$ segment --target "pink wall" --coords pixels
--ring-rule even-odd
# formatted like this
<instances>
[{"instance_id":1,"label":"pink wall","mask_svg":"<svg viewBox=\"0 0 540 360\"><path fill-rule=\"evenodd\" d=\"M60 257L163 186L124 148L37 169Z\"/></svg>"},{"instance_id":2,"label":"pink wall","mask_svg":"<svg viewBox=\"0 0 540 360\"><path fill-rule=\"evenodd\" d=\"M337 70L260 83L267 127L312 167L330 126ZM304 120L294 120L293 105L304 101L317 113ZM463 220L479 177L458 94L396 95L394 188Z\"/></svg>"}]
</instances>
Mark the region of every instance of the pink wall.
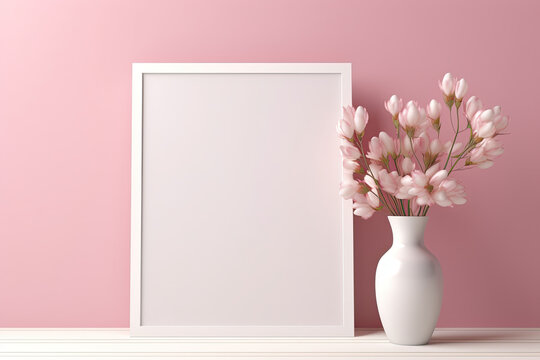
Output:
<instances>
[{"instance_id":1,"label":"pink wall","mask_svg":"<svg viewBox=\"0 0 540 360\"><path fill-rule=\"evenodd\" d=\"M528 153L537 147L540 67L539 23L540 3L532 1L403 1L217 0L213 1L51 0L0 0L0 326L33 327L120 327L128 325L129 297L130 120L131 62L352 62L354 103L366 105L371 112L371 131L391 128L381 103L393 93L424 102L439 94L436 82L448 70L469 80L470 90L490 105L501 104L512 119L504 156L490 169L461 174L469 194L469 203L458 208L431 211L426 243L440 259L445 275L445 296L439 326L540 327L540 237L538 231L540 163ZM368 222L356 220L356 322L359 327L380 326L374 299L374 273L377 260L390 244L391 236L386 219L381 214Z\"/></svg>"}]
</instances>

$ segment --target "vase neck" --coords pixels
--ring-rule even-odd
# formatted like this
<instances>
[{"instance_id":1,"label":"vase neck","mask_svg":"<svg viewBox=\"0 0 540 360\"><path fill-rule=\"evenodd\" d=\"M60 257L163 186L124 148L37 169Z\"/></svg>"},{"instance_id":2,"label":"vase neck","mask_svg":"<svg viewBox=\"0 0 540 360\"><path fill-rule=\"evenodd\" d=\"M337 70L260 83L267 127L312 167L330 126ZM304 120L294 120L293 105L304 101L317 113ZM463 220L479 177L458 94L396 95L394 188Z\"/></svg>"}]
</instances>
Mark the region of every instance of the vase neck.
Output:
<instances>
[{"instance_id":1,"label":"vase neck","mask_svg":"<svg viewBox=\"0 0 540 360\"><path fill-rule=\"evenodd\" d=\"M428 218L427 217L405 216L389 216L388 218L390 223L393 235L393 246L402 246L411 245L422 246L424 243L424 233Z\"/></svg>"}]
</instances>

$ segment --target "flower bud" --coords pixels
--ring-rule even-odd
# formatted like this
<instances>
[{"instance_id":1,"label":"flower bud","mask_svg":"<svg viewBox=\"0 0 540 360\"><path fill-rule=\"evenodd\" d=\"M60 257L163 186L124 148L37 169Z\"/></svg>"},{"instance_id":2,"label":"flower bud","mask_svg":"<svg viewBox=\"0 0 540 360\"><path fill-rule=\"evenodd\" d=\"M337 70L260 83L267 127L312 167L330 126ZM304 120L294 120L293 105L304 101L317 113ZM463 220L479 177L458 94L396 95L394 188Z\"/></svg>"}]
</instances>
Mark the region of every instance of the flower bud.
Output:
<instances>
[{"instance_id":1,"label":"flower bud","mask_svg":"<svg viewBox=\"0 0 540 360\"><path fill-rule=\"evenodd\" d=\"M343 158L353 160L357 159L361 157L361 154L359 150L354 146L348 144L346 145L341 145L340 148L341 153Z\"/></svg>"},{"instance_id":2,"label":"flower bud","mask_svg":"<svg viewBox=\"0 0 540 360\"><path fill-rule=\"evenodd\" d=\"M395 157L396 153L394 141L386 132L382 131L379 135L379 139L383 146L383 152L392 156L393 157Z\"/></svg>"},{"instance_id":3,"label":"flower bud","mask_svg":"<svg viewBox=\"0 0 540 360\"><path fill-rule=\"evenodd\" d=\"M425 111L423 108L419 108L415 102L409 101L403 110L399 113L399 124L404 128L406 132L409 137L414 137L417 131L426 129L424 128L428 125Z\"/></svg>"},{"instance_id":4,"label":"flower bud","mask_svg":"<svg viewBox=\"0 0 540 360\"><path fill-rule=\"evenodd\" d=\"M494 127L493 122L487 122L478 129L477 135L481 138L489 138L493 136L495 134L496 130L495 125Z\"/></svg>"},{"instance_id":5,"label":"flower bud","mask_svg":"<svg viewBox=\"0 0 540 360\"><path fill-rule=\"evenodd\" d=\"M472 120L475 114L482 109L482 102L475 96L471 96L468 100L466 104L466 115L469 120Z\"/></svg>"},{"instance_id":6,"label":"flower bud","mask_svg":"<svg viewBox=\"0 0 540 360\"><path fill-rule=\"evenodd\" d=\"M364 107L360 106L356 109L356 110L354 118L354 125L355 131L359 134L363 134L364 131L369 119L369 116L367 111Z\"/></svg>"},{"instance_id":7,"label":"flower bud","mask_svg":"<svg viewBox=\"0 0 540 360\"><path fill-rule=\"evenodd\" d=\"M378 137L374 136L376 137L372 137L369 143L369 151L366 155L366 157L376 161L383 161L383 159L386 155L386 152L384 147L381 141Z\"/></svg>"},{"instance_id":8,"label":"flower bud","mask_svg":"<svg viewBox=\"0 0 540 360\"><path fill-rule=\"evenodd\" d=\"M372 189L377 189L377 185L374 177L373 176L377 176L378 176L378 174L376 175L367 174L364 178L364 182Z\"/></svg>"},{"instance_id":9,"label":"flower bud","mask_svg":"<svg viewBox=\"0 0 540 360\"><path fill-rule=\"evenodd\" d=\"M495 127L497 132L500 132L505 129L508 125L508 116L498 115L496 115L493 121L493 123Z\"/></svg>"},{"instance_id":10,"label":"flower bud","mask_svg":"<svg viewBox=\"0 0 540 360\"><path fill-rule=\"evenodd\" d=\"M406 115L406 119L407 123L412 124L418 123L420 118L420 114L418 108L415 106L410 106L409 108L408 106L408 111Z\"/></svg>"},{"instance_id":11,"label":"flower bud","mask_svg":"<svg viewBox=\"0 0 540 360\"><path fill-rule=\"evenodd\" d=\"M459 79L461 80L457 81L455 88L455 96L456 100L461 102L461 101L466 94L466 93L468 89L468 85L464 79Z\"/></svg>"},{"instance_id":12,"label":"flower bud","mask_svg":"<svg viewBox=\"0 0 540 360\"><path fill-rule=\"evenodd\" d=\"M353 124L348 122L345 118L339 120L336 128L337 134L346 139L349 139L353 137L354 133L354 128Z\"/></svg>"},{"instance_id":13,"label":"flower bud","mask_svg":"<svg viewBox=\"0 0 540 360\"><path fill-rule=\"evenodd\" d=\"M378 207L380 203L379 200L378 196L374 193L370 191L366 194L366 198L369 205L374 209Z\"/></svg>"},{"instance_id":14,"label":"flower bud","mask_svg":"<svg viewBox=\"0 0 540 360\"><path fill-rule=\"evenodd\" d=\"M443 78L443 80L439 82L439 86L444 95L448 97L452 97L453 99L455 88L456 79L453 77L451 73L446 73Z\"/></svg>"},{"instance_id":15,"label":"flower bud","mask_svg":"<svg viewBox=\"0 0 540 360\"><path fill-rule=\"evenodd\" d=\"M346 200L351 199L355 193L357 193L360 188L360 184L356 181L349 181L341 183L339 193L341 197L342 197Z\"/></svg>"},{"instance_id":16,"label":"flower bud","mask_svg":"<svg viewBox=\"0 0 540 360\"><path fill-rule=\"evenodd\" d=\"M392 116L394 120L398 118L397 117L399 113L403 107L403 103L402 99L398 98L397 95L392 95L389 100L384 103L386 109Z\"/></svg>"},{"instance_id":17,"label":"flower bud","mask_svg":"<svg viewBox=\"0 0 540 360\"><path fill-rule=\"evenodd\" d=\"M455 86L456 80L450 73L446 73L448 74L445 74L442 81L439 81L439 86L445 97L445 102L448 107L450 107L454 104L455 96Z\"/></svg>"},{"instance_id":18,"label":"flower bud","mask_svg":"<svg viewBox=\"0 0 540 360\"><path fill-rule=\"evenodd\" d=\"M431 141L429 145L429 152L433 155L439 154L443 149L443 146L439 139L435 139Z\"/></svg>"},{"instance_id":19,"label":"flower bud","mask_svg":"<svg viewBox=\"0 0 540 360\"><path fill-rule=\"evenodd\" d=\"M493 110L492 109L488 109L484 111L483 111L480 116L480 120L482 123L491 122L493 119L495 114Z\"/></svg>"},{"instance_id":20,"label":"flower bud","mask_svg":"<svg viewBox=\"0 0 540 360\"><path fill-rule=\"evenodd\" d=\"M414 162L408 157L404 157L402 161L401 166L402 169L404 174L409 174L414 170L415 166Z\"/></svg>"},{"instance_id":21,"label":"flower bud","mask_svg":"<svg viewBox=\"0 0 540 360\"><path fill-rule=\"evenodd\" d=\"M429 103L426 109L428 115L431 119L435 120L440 118L441 106L439 102L434 99L432 99Z\"/></svg>"},{"instance_id":22,"label":"flower bud","mask_svg":"<svg viewBox=\"0 0 540 360\"><path fill-rule=\"evenodd\" d=\"M357 161L350 159L343 159L343 167L344 171L349 172L356 172L358 171L360 167Z\"/></svg>"}]
</instances>

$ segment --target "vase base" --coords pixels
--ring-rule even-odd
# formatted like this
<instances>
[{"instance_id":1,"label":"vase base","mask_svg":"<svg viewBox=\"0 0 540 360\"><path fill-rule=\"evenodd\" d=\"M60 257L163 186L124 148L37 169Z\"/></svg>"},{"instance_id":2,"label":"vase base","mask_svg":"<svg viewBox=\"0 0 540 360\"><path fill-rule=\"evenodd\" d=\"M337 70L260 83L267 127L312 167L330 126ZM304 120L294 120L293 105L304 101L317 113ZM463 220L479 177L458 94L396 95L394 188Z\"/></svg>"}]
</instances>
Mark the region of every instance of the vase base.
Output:
<instances>
[{"instance_id":1,"label":"vase base","mask_svg":"<svg viewBox=\"0 0 540 360\"><path fill-rule=\"evenodd\" d=\"M429 340L424 342L403 342L388 340L393 344L403 346L420 346L427 345L429 342Z\"/></svg>"}]
</instances>

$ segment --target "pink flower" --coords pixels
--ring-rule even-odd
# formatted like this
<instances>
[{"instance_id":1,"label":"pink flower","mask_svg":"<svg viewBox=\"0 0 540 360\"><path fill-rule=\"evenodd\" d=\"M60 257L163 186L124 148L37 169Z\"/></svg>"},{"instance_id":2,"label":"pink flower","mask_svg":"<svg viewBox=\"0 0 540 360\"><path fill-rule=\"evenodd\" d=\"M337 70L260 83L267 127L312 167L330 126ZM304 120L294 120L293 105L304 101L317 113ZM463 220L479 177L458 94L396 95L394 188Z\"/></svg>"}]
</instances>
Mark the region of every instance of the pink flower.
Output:
<instances>
[{"instance_id":1,"label":"pink flower","mask_svg":"<svg viewBox=\"0 0 540 360\"><path fill-rule=\"evenodd\" d=\"M378 179L378 175L382 168L379 164L373 163L372 162L369 166L369 170L372 175L376 178L374 179Z\"/></svg>"},{"instance_id":2,"label":"pink flower","mask_svg":"<svg viewBox=\"0 0 540 360\"><path fill-rule=\"evenodd\" d=\"M376 181L378 181L378 171L374 172L371 173L373 173L373 177L370 172L364 176L364 183L368 185L371 189L375 191L377 190L377 186Z\"/></svg>"},{"instance_id":3,"label":"pink flower","mask_svg":"<svg viewBox=\"0 0 540 360\"><path fill-rule=\"evenodd\" d=\"M469 157L465 165L477 165L479 168L484 169L491 167L493 164L493 159L499 156L504 152L504 147L494 138L486 138L481 141L471 152Z\"/></svg>"},{"instance_id":4,"label":"pink flower","mask_svg":"<svg viewBox=\"0 0 540 360\"><path fill-rule=\"evenodd\" d=\"M466 115L469 120L472 120L474 116L478 111L482 110L482 102L475 96L471 96L473 97L470 97L466 104Z\"/></svg>"},{"instance_id":5,"label":"pink flower","mask_svg":"<svg viewBox=\"0 0 540 360\"><path fill-rule=\"evenodd\" d=\"M451 73L446 73L443 78L442 81L439 81L439 86L441 90L446 97L452 97L453 99L455 89L456 81L456 80L452 75Z\"/></svg>"},{"instance_id":6,"label":"pink flower","mask_svg":"<svg viewBox=\"0 0 540 360\"><path fill-rule=\"evenodd\" d=\"M482 138L486 138L494 136L496 132L496 128L494 122L495 114L491 108L486 110L477 112L472 119L471 124L472 129L474 134L478 137Z\"/></svg>"},{"instance_id":7,"label":"pink flower","mask_svg":"<svg viewBox=\"0 0 540 360\"><path fill-rule=\"evenodd\" d=\"M410 157L414 157L413 151L414 149L414 152L418 151L423 148L424 148L424 144L425 140L419 137L412 139L408 137L404 137L402 138L401 149L401 153L405 156ZM411 144L412 141L412 146Z\"/></svg>"},{"instance_id":8,"label":"pink flower","mask_svg":"<svg viewBox=\"0 0 540 360\"><path fill-rule=\"evenodd\" d=\"M346 106L348 107L343 107L343 118L339 120L336 129L337 133L342 137L348 139L353 137L354 133L354 122L353 124L354 116L354 108L350 106Z\"/></svg>"},{"instance_id":9,"label":"pink flower","mask_svg":"<svg viewBox=\"0 0 540 360\"><path fill-rule=\"evenodd\" d=\"M389 100L384 103L386 110L391 114L394 119L396 119L400 111L402 110L403 106L403 101L396 95L392 95Z\"/></svg>"},{"instance_id":10,"label":"pink flower","mask_svg":"<svg viewBox=\"0 0 540 360\"><path fill-rule=\"evenodd\" d=\"M364 107L360 106L356 109L356 111L354 117L354 127L356 131L358 134L362 134L364 131L367 124L369 120L369 116L367 111Z\"/></svg>"},{"instance_id":11,"label":"pink flower","mask_svg":"<svg viewBox=\"0 0 540 360\"><path fill-rule=\"evenodd\" d=\"M346 121L351 124L355 124L354 123L355 110L354 107L349 105L350 106L343 107L343 116Z\"/></svg>"},{"instance_id":12,"label":"pink flower","mask_svg":"<svg viewBox=\"0 0 540 360\"><path fill-rule=\"evenodd\" d=\"M455 88L455 96L456 100L461 101L466 94L466 93L468 89L468 85L464 79L461 79L456 83Z\"/></svg>"},{"instance_id":13,"label":"pink flower","mask_svg":"<svg viewBox=\"0 0 540 360\"><path fill-rule=\"evenodd\" d=\"M385 156L383 144L382 143L378 137L372 137L369 143L369 151L366 155L366 157L376 161L382 161L383 157Z\"/></svg>"},{"instance_id":14,"label":"pink flower","mask_svg":"<svg viewBox=\"0 0 540 360\"><path fill-rule=\"evenodd\" d=\"M387 155L388 154L389 154L393 157L397 156L396 155L396 150L395 146L394 139L389 136L386 132L383 131L379 133L379 140L383 147L383 154Z\"/></svg>"},{"instance_id":15,"label":"pink flower","mask_svg":"<svg viewBox=\"0 0 540 360\"><path fill-rule=\"evenodd\" d=\"M355 194L360 190L360 184L356 181L346 181L341 183L339 191L340 196L344 198L345 200L352 199Z\"/></svg>"},{"instance_id":16,"label":"pink flower","mask_svg":"<svg viewBox=\"0 0 540 360\"><path fill-rule=\"evenodd\" d=\"M379 207L380 206L380 202L379 198L376 194L376 192L377 191L373 190L371 191L370 191L365 194L367 202L371 207L375 209Z\"/></svg>"},{"instance_id":17,"label":"pink flower","mask_svg":"<svg viewBox=\"0 0 540 360\"><path fill-rule=\"evenodd\" d=\"M464 197L463 188L458 186L454 180L447 180L448 171L444 170L439 170L439 164L435 164L424 173L415 169L411 175L404 176L401 181L401 187L396 197L402 199L415 199L419 206L439 204L441 206L449 206L455 203L456 204L464 203ZM450 204L447 203L450 199Z\"/></svg>"},{"instance_id":18,"label":"pink flower","mask_svg":"<svg viewBox=\"0 0 540 360\"><path fill-rule=\"evenodd\" d=\"M494 108L476 112L471 121L471 126L475 135L480 138L485 138L494 137L507 127L508 123L508 117L501 114L501 110L500 106L495 106Z\"/></svg>"},{"instance_id":19,"label":"pink flower","mask_svg":"<svg viewBox=\"0 0 540 360\"><path fill-rule=\"evenodd\" d=\"M353 203L354 215L360 216L364 219L370 218L379 206L379 200L377 196L373 192L369 192L364 195L360 194L356 194L353 198Z\"/></svg>"},{"instance_id":20,"label":"pink flower","mask_svg":"<svg viewBox=\"0 0 540 360\"><path fill-rule=\"evenodd\" d=\"M401 167L403 175L404 174L409 174L415 169L416 165L409 157L404 157L401 163Z\"/></svg>"},{"instance_id":21,"label":"pink flower","mask_svg":"<svg viewBox=\"0 0 540 360\"><path fill-rule=\"evenodd\" d=\"M343 139L340 149L343 158L342 181L339 192L344 199L352 200L354 214L365 219L370 218L374 212L386 207L393 214L403 214L403 200L397 209L396 199L407 200L406 206L416 214L430 206L438 205L443 207L466 203L465 189L454 179L449 178L449 173L464 160L466 166L473 165L484 169L492 166L495 158L503 153L503 147L498 141L497 135L502 134L510 122L508 116L503 115L500 106L484 109L481 101L475 96L470 96L459 114L467 118L467 129L460 127L458 134L453 134L452 141L443 142L440 133L441 103L433 99L424 107L419 107L417 102L411 100L405 104L398 96L393 95L383 103L387 111L391 114L394 126L399 136L395 138L383 131L368 141L368 152L361 143L369 118L367 110L361 106L355 109L351 106L343 107L343 118L337 123L337 132ZM454 105L458 111L468 91L468 83L463 79L457 79L447 72L439 83L446 105L451 109ZM470 130L470 139L465 143L456 142L459 133Z\"/></svg>"},{"instance_id":22,"label":"pink flower","mask_svg":"<svg viewBox=\"0 0 540 360\"><path fill-rule=\"evenodd\" d=\"M430 167L432 165L436 162L438 158L440 153L444 150L444 147L438 138L429 141L427 145L426 150L423 155L423 160L426 167Z\"/></svg>"},{"instance_id":23,"label":"pink flower","mask_svg":"<svg viewBox=\"0 0 540 360\"><path fill-rule=\"evenodd\" d=\"M361 153L360 152L355 146L348 144L344 145L340 145L340 149L343 158L348 159L355 160L361 157Z\"/></svg>"},{"instance_id":24,"label":"pink flower","mask_svg":"<svg viewBox=\"0 0 540 360\"><path fill-rule=\"evenodd\" d=\"M415 140L418 140L414 142L413 143L415 151L422 153L426 152L429 146L431 140L429 135L426 131L422 131Z\"/></svg>"},{"instance_id":25,"label":"pink flower","mask_svg":"<svg viewBox=\"0 0 540 360\"><path fill-rule=\"evenodd\" d=\"M366 220L370 218L375 212L376 210L371 207L367 202L355 202L354 201L353 206L354 212L353 210L354 215L359 216Z\"/></svg>"},{"instance_id":26,"label":"pink flower","mask_svg":"<svg viewBox=\"0 0 540 360\"><path fill-rule=\"evenodd\" d=\"M375 161L382 161L390 155L393 157L396 157L396 148L394 139L390 137L385 131L379 133L379 137L372 137L369 143L369 151L366 156L366 157L371 159Z\"/></svg>"},{"instance_id":27,"label":"pink flower","mask_svg":"<svg viewBox=\"0 0 540 360\"><path fill-rule=\"evenodd\" d=\"M436 204L443 207L453 206L453 204L461 205L466 203L464 187L452 179L447 179L442 181L437 191L433 193L433 198Z\"/></svg>"},{"instance_id":28,"label":"pink flower","mask_svg":"<svg viewBox=\"0 0 540 360\"><path fill-rule=\"evenodd\" d=\"M406 132L409 137L414 137L417 131L425 129L427 126L427 121L426 114L424 109L418 107L417 102L409 101L403 110L399 113L399 124L404 128Z\"/></svg>"},{"instance_id":29,"label":"pink flower","mask_svg":"<svg viewBox=\"0 0 540 360\"><path fill-rule=\"evenodd\" d=\"M434 120L438 120L440 117L441 108L441 104L433 98L429 103L426 108L426 111L430 119Z\"/></svg>"},{"instance_id":30,"label":"pink flower","mask_svg":"<svg viewBox=\"0 0 540 360\"><path fill-rule=\"evenodd\" d=\"M353 173L359 170L360 166L357 161L349 159L343 159L343 166L344 172Z\"/></svg>"},{"instance_id":31,"label":"pink flower","mask_svg":"<svg viewBox=\"0 0 540 360\"><path fill-rule=\"evenodd\" d=\"M437 138L435 138L429 143L428 150L431 155L437 155L443 151L443 146L439 139Z\"/></svg>"},{"instance_id":32,"label":"pink flower","mask_svg":"<svg viewBox=\"0 0 540 360\"><path fill-rule=\"evenodd\" d=\"M368 190L374 193L378 193L378 187L377 183L379 180L379 175L382 170L382 168L378 165L372 163L372 164L369 165L369 170L365 176L364 177L363 182L367 187ZM366 193L368 192L365 187L363 192ZM377 200L378 202L378 197Z\"/></svg>"},{"instance_id":33,"label":"pink flower","mask_svg":"<svg viewBox=\"0 0 540 360\"><path fill-rule=\"evenodd\" d=\"M348 123L345 119L341 119L338 123L336 127L337 134L344 138L349 139L353 137L354 132L354 128L352 124Z\"/></svg>"},{"instance_id":34,"label":"pink flower","mask_svg":"<svg viewBox=\"0 0 540 360\"><path fill-rule=\"evenodd\" d=\"M494 114L493 123L496 130L496 133L500 133L503 130L508 126L508 117L501 114L501 107L496 105L493 109Z\"/></svg>"},{"instance_id":35,"label":"pink flower","mask_svg":"<svg viewBox=\"0 0 540 360\"><path fill-rule=\"evenodd\" d=\"M396 195L400 187L401 182L401 178L397 172L398 171L392 171L390 174L385 168L379 172L379 182L381 186L382 190L392 195Z\"/></svg>"}]
</instances>

